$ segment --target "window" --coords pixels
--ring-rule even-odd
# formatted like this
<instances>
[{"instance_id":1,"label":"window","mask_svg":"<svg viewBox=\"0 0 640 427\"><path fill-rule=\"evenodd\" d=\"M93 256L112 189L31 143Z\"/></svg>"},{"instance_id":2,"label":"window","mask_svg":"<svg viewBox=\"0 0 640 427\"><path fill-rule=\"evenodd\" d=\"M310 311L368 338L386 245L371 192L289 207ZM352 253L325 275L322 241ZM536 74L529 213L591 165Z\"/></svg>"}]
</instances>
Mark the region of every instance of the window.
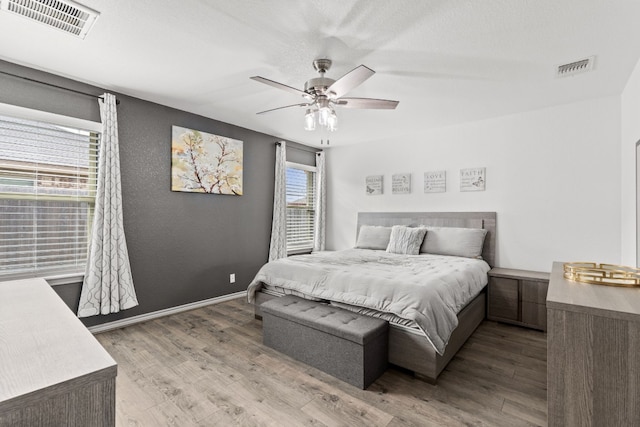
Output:
<instances>
[{"instance_id":1,"label":"window","mask_svg":"<svg viewBox=\"0 0 640 427\"><path fill-rule=\"evenodd\" d=\"M287 162L286 175L287 227L287 252L290 254L309 252L313 249L314 245L315 207L315 174L317 168L295 163Z\"/></svg>"},{"instance_id":2,"label":"window","mask_svg":"<svg viewBox=\"0 0 640 427\"><path fill-rule=\"evenodd\" d=\"M98 131L10 116L0 113L0 278L27 276L83 271L85 266L96 191Z\"/></svg>"}]
</instances>

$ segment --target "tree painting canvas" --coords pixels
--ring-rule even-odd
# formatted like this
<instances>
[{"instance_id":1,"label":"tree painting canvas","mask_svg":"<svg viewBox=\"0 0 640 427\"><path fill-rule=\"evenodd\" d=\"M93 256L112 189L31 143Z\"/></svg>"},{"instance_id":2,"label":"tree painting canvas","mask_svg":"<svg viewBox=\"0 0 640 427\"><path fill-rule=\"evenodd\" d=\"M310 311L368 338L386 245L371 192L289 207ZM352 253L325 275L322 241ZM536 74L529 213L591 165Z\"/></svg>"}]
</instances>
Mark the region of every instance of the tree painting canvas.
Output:
<instances>
[{"instance_id":1,"label":"tree painting canvas","mask_svg":"<svg viewBox=\"0 0 640 427\"><path fill-rule=\"evenodd\" d=\"M243 141L176 126L172 126L172 191L236 195L242 195L243 189Z\"/></svg>"}]
</instances>

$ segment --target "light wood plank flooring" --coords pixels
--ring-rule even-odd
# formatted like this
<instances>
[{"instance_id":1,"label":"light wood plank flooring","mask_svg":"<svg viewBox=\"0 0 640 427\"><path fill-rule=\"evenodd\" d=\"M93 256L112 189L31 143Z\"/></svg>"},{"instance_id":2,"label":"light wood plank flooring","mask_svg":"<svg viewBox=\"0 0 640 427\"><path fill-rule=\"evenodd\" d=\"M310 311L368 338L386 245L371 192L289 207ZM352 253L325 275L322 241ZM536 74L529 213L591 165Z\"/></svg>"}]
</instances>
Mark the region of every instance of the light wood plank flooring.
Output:
<instances>
[{"instance_id":1,"label":"light wood plank flooring","mask_svg":"<svg viewBox=\"0 0 640 427\"><path fill-rule=\"evenodd\" d=\"M254 319L252 308L242 298L150 321L97 335L98 339L118 363L117 392L117 426L299 426L455 426L459 425L496 426L546 425L546 335L542 332L486 321L482 324L451 362L435 386L413 378L410 374L399 369L390 369L367 390L360 390L262 345L261 321Z\"/></svg>"}]
</instances>

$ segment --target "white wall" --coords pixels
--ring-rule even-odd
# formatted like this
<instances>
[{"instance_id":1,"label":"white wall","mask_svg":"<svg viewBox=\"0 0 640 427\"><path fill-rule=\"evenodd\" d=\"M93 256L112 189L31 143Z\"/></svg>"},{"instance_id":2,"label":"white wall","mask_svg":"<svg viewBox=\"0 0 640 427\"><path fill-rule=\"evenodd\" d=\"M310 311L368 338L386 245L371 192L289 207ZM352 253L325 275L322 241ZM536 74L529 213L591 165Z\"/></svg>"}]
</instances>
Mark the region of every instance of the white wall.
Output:
<instances>
[{"instance_id":1,"label":"white wall","mask_svg":"<svg viewBox=\"0 0 640 427\"><path fill-rule=\"evenodd\" d=\"M328 181L328 218L327 245L329 249L342 249L354 246L357 211L496 211L498 215L497 250L497 265L503 267L550 271L552 261L592 261L619 263L621 255L620 128L620 97L612 96L430 131L411 140L397 140L330 148L327 155ZM487 189L483 192L459 192L459 168L487 167ZM422 188L423 172L441 169L447 170L447 193L424 194ZM412 172L412 193L408 195L391 195L391 173ZM364 188L365 176L384 174L384 195L367 197Z\"/></svg>"},{"instance_id":2,"label":"white wall","mask_svg":"<svg viewBox=\"0 0 640 427\"><path fill-rule=\"evenodd\" d=\"M637 248L636 243L637 231L636 214L636 144L640 138L640 62L638 62L621 96L621 199L622 203L621 212L621 226L622 264L637 266Z\"/></svg>"}]
</instances>

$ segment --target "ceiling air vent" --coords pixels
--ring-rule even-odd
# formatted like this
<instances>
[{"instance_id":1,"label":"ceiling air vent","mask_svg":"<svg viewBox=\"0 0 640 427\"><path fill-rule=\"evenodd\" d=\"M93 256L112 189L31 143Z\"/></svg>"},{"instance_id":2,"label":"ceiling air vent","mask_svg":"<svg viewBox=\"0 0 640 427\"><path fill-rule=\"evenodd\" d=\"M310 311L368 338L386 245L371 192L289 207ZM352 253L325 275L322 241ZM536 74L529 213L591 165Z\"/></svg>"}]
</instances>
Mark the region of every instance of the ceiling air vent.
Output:
<instances>
[{"instance_id":1,"label":"ceiling air vent","mask_svg":"<svg viewBox=\"0 0 640 427\"><path fill-rule=\"evenodd\" d=\"M100 13L69 0L0 0L0 5L2 9L51 26L84 39L84 38L98 17Z\"/></svg>"},{"instance_id":2,"label":"ceiling air vent","mask_svg":"<svg viewBox=\"0 0 640 427\"><path fill-rule=\"evenodd\" d=\"M563 77L570 76L581 73L587 72L592 70L595 57L593 56L581 60L558 66L557 71L557 77Z\"/></svg>"}]
</instances>

